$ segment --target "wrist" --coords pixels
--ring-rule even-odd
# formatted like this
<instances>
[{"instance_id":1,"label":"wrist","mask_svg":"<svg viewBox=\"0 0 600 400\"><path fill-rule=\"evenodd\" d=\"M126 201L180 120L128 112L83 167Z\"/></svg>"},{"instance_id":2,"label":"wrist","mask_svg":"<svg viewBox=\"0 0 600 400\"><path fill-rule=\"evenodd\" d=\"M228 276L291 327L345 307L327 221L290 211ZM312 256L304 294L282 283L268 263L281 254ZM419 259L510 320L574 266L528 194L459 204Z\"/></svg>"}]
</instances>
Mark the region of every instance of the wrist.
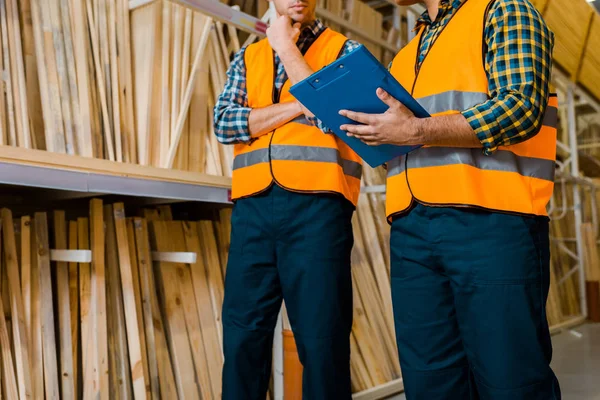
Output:
<instances>
[{"instance_id":1,"label":"wrist","mask_svg":"<svg viewBox=\"0 0 600 400\"><path fill-rule=\"evenodd\" d=\"M413 117L410 122L411 126L410 132L411 132L412 141L411 145L425 145L427 140L425 127L427 122L425 118L421 118Z\"/></svg>"},{"instance_id":2,"label":"wrist","mask_svg":"<svg viewBox=\"0 0 600 400\"><path fill-rule=\"evenodd\" d=\"M277 51L278 54L283 63L283 61L295 56L295 55L300 54L298 47L291 41L287 41L281 45L279 51Z\"/></svg>"}]
</instances>

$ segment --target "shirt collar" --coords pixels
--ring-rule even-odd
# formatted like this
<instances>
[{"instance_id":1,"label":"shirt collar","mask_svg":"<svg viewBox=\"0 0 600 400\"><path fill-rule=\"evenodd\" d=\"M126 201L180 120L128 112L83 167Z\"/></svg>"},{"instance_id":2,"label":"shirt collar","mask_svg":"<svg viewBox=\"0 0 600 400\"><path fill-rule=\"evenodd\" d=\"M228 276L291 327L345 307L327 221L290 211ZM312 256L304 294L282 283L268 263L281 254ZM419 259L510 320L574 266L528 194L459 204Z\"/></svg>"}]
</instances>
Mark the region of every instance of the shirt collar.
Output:
<instances>
[{"instance_id":1,"label":"shirt collar","mask_svg":"<svg viewBox=\"0 0 600 400\"><path fill-rule=\"evenodd\" d=\"M447 15L450 10L455 10L459 8L466 0L441 0L438 13L436 20L440 20ZM434 22L431 19L427 10L425 10L418 19L412 31L418 31L422 26L426 25L430 25Z\"/></svg>"},{"instance_id":2,"label":"shirt collar","mask_svg":"<svg viewBox=\"0 0 600 400\"><path fill-rule=\"evenodd\" d=\"M320 19L316 19L307 25L303 28L301 33L299 39L304 38L308 35L312 35L314 37L318 36L320 32L324 29L325 29L325 25L323 23Z\"/></svg>"}]
</instances>

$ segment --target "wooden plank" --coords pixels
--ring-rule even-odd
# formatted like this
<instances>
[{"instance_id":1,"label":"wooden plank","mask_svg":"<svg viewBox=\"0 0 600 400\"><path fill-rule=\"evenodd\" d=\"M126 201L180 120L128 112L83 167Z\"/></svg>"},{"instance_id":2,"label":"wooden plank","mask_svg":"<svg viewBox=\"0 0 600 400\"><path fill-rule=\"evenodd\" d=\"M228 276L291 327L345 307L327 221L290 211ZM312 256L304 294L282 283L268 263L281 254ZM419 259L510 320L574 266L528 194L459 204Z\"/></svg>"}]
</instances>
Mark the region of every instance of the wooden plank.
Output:
<instances>
[{"instance_id":1,"label":"wooden plank","mask_svg":"<svg viewBox=\"0 0 600 400\"><path fill-rule=\"evenodd\" d=\"M78 142L79 154L86 157L92 157L94 154L92 132L92 121L91 116L92 110L90 88L90 77L88 67L87 49L88 45L88 33L86 25L86 3L82 1L70 0L73 24L73 43L77 84L77 91L79 107L78 136Z\"/></svg>"},{"instance_id":2,"label":"wooden plank","mask_svg":"<svg viewBox=\"0 0 600 400\"><path fill-rule=\"evenodd\" d=\"M2 222L3 240L8 278L8 282L10 286L10 301L16 364L18 388L19 388L20 399L26 399L31 397L31 372L28 338L21 289L21 285L19 273L19 261L17 258L17 253L14 232L12 213L9 209L5 208L1 210Z\"/></svg>"},{"instance_id":3,"label":"wooden plank","mask_svg":"<svg viewBox=\"0 0 600 400\"><path fill-rule=\"evenodd\" d=\"M196 375L186 328L181 292L178 285L177 264L165 262L160 262L157 268L157 285L162 300L167 329L167 337L174 368L179 397L195 399L200 397L199 389L196 382ZM172 251L173 243L169 236L169 226L174 222L154 221L150 224L154 247L153 251Z\"/></svg>"},{"instance_id":4,"label":"wooden plank","mask_svg":"<svg viewBox=\"0 0 600 400\"><path fill-rule=\"evenodd\" d=\"M69 268L67 263L63 262L56 262L56 285L58 304L58 315L60 356L61 399L75 399L76 397L73 375L74 364L73 353L73 344L71 328L71 307L69 295ZM67 249L67 230L66 225L65 212L61 210L54 211L54 249Z\"/></svg>"},{"instance_id":5,"label":"wooden plank","mask_svg":"<svg viewBox=\"0 0 600 400\"><path fill-rule=\"evenodd\" d=\"M109 62L111 82L113 126L115 137L116 160L119 162L124 162L123 151L123 140L121 128L121 124L120 107L121 109L119 94L120 90L117 53L117 47L116 4L116 0L111 0L107 2L108 4L108 37L110 57L110 62ZM102 27L104 30L104 25Z\"/></svg>"},{"instance_id":6,"label":"wooden plank","mask_svg":"<svg viewBox=\"0 0 600 400\"><path fill-rule=\"evenodd\" d=\"M135 218L134 223L139 264L141 289L144 309L144 323L148 347L148 356L153 398L159 398L158 391L160 387L161 398L166 399L177 398L177 390L165 336L165 332L158 300L151 260L148 227L145 219Z\"/></svg>"},{"instance_id":7,"label":"wooden plank","mask_svg":"<svg viewBox=\"0 0 600 400\"><path fill-rule=\"evenodd\" d=\"M32 324L31 315L31 267L31 219L28 215L21 218L21 282L23 302L25 317L26 332L29 339L29 345L31 349ZM32 356L30 352L30 363L32 363Z\"/></svg>"},{"instance_id":8,"label":"wooden plank","mask_svg":"<svg viewBox=\"0 0 600 400\"><path fill-rule=\"evenodd\" d=\"M19 133L18 139L18 145L27 148L32 148L31 141L31 136L29 124L29 116L25 77L25 70L23 56L22 38L19 23L19 12L16 0L7 0L7 14L9 25L9 39L11 46L11 59L12 63L14 96L16 109L17 124Z\"/></svg>"},{"instance_id":9,"label":"wooden plank","mask_svg":"<svg viewBox=\"0 0 600 400\"><path fill-rule=\"evenodd\" d=\"M93 388L96 399L98 396L103 400L108 400L110 395L109 390L108 370L107 329L105 266L105 257L104 253L105 249L103 212L103 201L99 199L92 199L90 203L91 239L91 249L93 253L92 272L92 299L95 301L94 308L96 320L93 329L96 340L96 344L97 354L95 358L95 384Z\"/></svg>"},{"instance_id":10,"label":"wooden plank","mask_svg":"<svg viewBox=\"0 0 600 400\"><path fill-rule=\"evenodd\" d=\"M7 114L7 110L5 102L5 94L6 90L5 88L4 75L0 80L0 145L6 145L9 143L8 138ZM2 27L0 25L0 69L4 70L4 54L3 43L2 39L3 35ZM0 14L0 24L3 23ZM1 397L1 390L0 395Z\"/></svg>"},{"instance_id":11,"label":"wooden plank","mask_svg":"<svg viewBox=\"0 0 600 400\"><path fill-rule=\"evenodd\" d=\"M135 299L137 326L139 331L142 362L144 376L146 395L147 398L152 398L152 394L149 368L148 361L146 336L144 328L144 322L141 287L138 261L133 219L128 217L126 222L127 228L127 238L131 263L132 271L133 284Z\"/></svg>"},{"instance_id":12,"label":"wooden plank","mask_svg":"<svg viewBox=\"0 0 600 400\"><path fill-rule=\"evenodd\" d=\"M49 246L47 217L45 213L37 212L35 218L36 243L38 251L38 260L41 295L42 331L42 346L43 354L44 376L46 399L54 399L58 400L60 398L59 389L58 364L56 349L56 344L54 318L52 285L49 255Z\"/></svg>"},{"instance_id":13,"label":"wooden plank","mask_svg":"<svg viewBox=\"0 0 600 400\"><path fill-rule=\"evenodd\" d=\"M11 399L15 399L19 398L15 374L13 367L13 357L11 349L11 345L8 328L6 324L6 318L4 312L4 306L0 295L0 346L2 358L2 374L3 386L6 391L7 398Z\"/></svg>"},{"instance_id":14,"label":"wooden plank","mask_svg":"<svg viewBox=\"0 0 600 400\"><path fill-rule=\"evenodd\" d=\"M91 0L87 0L87 4L88 22L90 30L92 42L93 58L96 71L96 79L102 112L102 121L104 125L104 139L107 145L108 159L112 161L116 160L111 126L109 112L105 82L108 82L102 72L103 71L100 59L101 52L100 43L96 29L98 29L93 17Z\"/></svg>"},{"instance_id":15,"label":"wooden plank","mask_svg":"<svg viewBox=\"0 0 600 400\"><path fill-rule=\"evenodd\" d=\"M96 336L94 328L96 319L95 314L95 298L91 297L95 291L92 287L92 269L90 264L81 264L79 267L80 313L81 333L81 355L82 367L81 374L82 378L81 391L84 399L90 399L94 398L94 383L97 382L96 375L96 348L95 344ZM81 251L90 249L89 235L89 218L78 218L77 222L78 232L78 247Z\"/></svg>"},{"instance_id":16,"label":"wooden plank","mask_svg":"<svg viewBox=\"0 0 600 400\"><path fill-rule=\"evenodd\" d=\"M160 158L159 165L164 165L168 156L168 151L171 137L170 130L171 118L169 113L170 97L170 65L169 61L170 57L170 53L171 13L171 4L168 0L163 2L162 25L162 55L161 78L161 128L159 140L159 144Z\"/></svg>"},{"instance_id":17,"label":"wooden plank","mask_svg":"<svg viewBox=\"0 0 600 400\"><path fill-rule=\"evenodd\" d=\"M200 245L203 250L202 254L204 258L204 264L206 268L206 272L209 285L214 320L217 322L217 330L219 337L218 343L222 346L223 337L222 332L222 323L221 318L224 293L224 281L220 264L215 237L211 221L198 221L198 232L200 241Z\"/></svg>"},{"instance_id":18,"label":"wooden plank","mask_svg":"<svg viewBox=\"0 0 600 400\"><path fill-rule=\"evenodd\" d=\"M173 219L172 211L170 206L166 205L162 205L157 207L160 219L166 221L172 221Z\"/></svg>"},{"instance_id":19,"label":"wooden plank","mask_svg":"<svg viewBox=\"0 0 600 400\"><path fill-rule=\"evenodd\" d=\"M136 308L136 302L132 269L128 239L124 205L123 203L114 203L113 208L118 250L121 281L127 336L127 341L129 348L129 358L134 395L134 399L146 399L146 385L142 357L142 350L140 342L140 336Z\"/></svg>"},{"instance_id":20,"label":"wooden plank","mask_svg":"<svg viewBox=\"0 0 600 400\"><path fill-rule=\"evenodd\" d=\"M170 148L168 150L165 161L162 165L166 168L171 168L173 164L176 152L179 145L180 138L187 115L196 79L197 79L197 73L202 55L204 55L208 41L212 24L209 22L205 24L203 32L196 51L191 73L190 72L191 77L188 83L185 94L183 103L182 103L178 117L171 140Z\"/></svg>"},{"instance_id":21,"label":"wooden plank","mask_svg":"<svg viewBox=\"0 0 600 400\"><path fill-rule=\"evenodd\" d=\"M31 1L32 17L38 67L38 74L45 125L46 145L47 150L51 152L62 153L66 153L66 147L61 109L59 97L58 80L54 58L54 46L52 40L52 33L48 21L48 14L46 2Z\"/></svg>"},{"instance_id":22,"label":"wooden plank","mask_svg":"<svg viewBox=\"0 0 600 400\"><path fill-rule=\"evenodd\" d=\"M106 304L107 308L109 361L109 372L111 392L111 397L118 399L129 399L133 398L131 391L132 382L128 362L129 353L127 343L126 319L123 307L123 294L121 290L121 278L119 272L118 240L116 234L113 209L113 205L104 205L104 212L106 251L106 279L107 299Z\"/></svg>"},{"instance_id":23,"label":"wooden plank","mask_svg":"<svg viewBox=\"0 0 600 400\"><path fill-rule=\"evenodd\" d=\"M79 270L78 263L74 262L68 263L69 273L69 290L70 310L71 328L72 348L73 370L73 380L74 394L76 398L80 398L79 383L80 366L79 349L79 296ZM70 250L78 250L78 226L76 221L69 221L69 232L68 237Z\"/></svg>"},{"instance_id":24,"label":"wooden plank","mask_svg":"<svg viewBox=\"0 0 600 400\"><path fill-rule=\"evenodd\" d=\"M205 357L207 365L206 370L208 372L210 384L214 398L221 398L221 368L217 367L223 364L223 357L219 343L219 330L212 309L206 305L211 304L211 300L209 284L207 277L207 267L204 261L204 257L200 256L203 252L198 234L198 227L196 222L183 222L186 247L187 251L194 252L198 254L196 263L190 265L191 279L195 301L205 346Z\"/></svg>"},{"instance_id":25,"label":"wooden plank","mask_svg":"<svg viewBox=\"0 0 600 400\"><path fill-rule=\"evenodd\" d=\"M154 75L158 67L155 62L156 37L159 35L160 21L157 9L161 6L160 2L155 2L131 12L131 36L133 64L136 72L134 78L136 127L138 162L142 165L151 165L150 143L152 126L150 118L158 116L151 114L153 94L152 89L158 77Z\"/></svg>"},{"instance_id":26,"label":"wooden plank","mask_svg":"<svg viewBox=\"0 0 600 400\"><path fill-rule=\"evenodd\" d=\"M127 115L125 127L129 138L130 162L134 163L138 162L137 150L136 130L134 110L134 91L132 71L131 35L130 16L128 4L128 0L122 0L120 4L123 16L122 27L123 33L120 53L123 57L125 89L124 88L125 98L124 107Z\"/></svg>"},{"instance_id":27,"label":"wooden plank","mask_svg":"<svg viewBox=\"0 0 600 400\"><path fill-rule=\"evenodd\" d=\"M179 113L180 99L181 72L183 31L183 25L182 21L185 10L179 5L173 4L174 19L173 34L173 46L172 55L173 63L171 73L171 110L170 115L171 121L170 130L171 136L168 143L172 143L176 124Z\"/></svg>"},{"instance_id":28,"label":"wooden plank","mask_svg":"<svg viewBox=\"0 0 600 400\"><path fill-rule=\"evenodd\" d=\"M68 154L76 154L75 134L73 128L73 114L69 81L67 69L67 60L62 26L60 18L60 6L57 0L49 0L47 7L49 11L50 27L52 33L55 52L56 70L58 78L58 91L60 98L60 106L62 107L63 125L66 142L66 150Z\"/></svg>"},{"instance_id":29,"label":"wooden plank","mask_svg":"<svg viewBox=\"0 0 600 400\"><path fill-rule=\"evenodd\" d=\"M13 94L13 81L11 69L10 55L9 30L7 17L6 0L0 0L0 21L2 44L4 67L6 77L5 81L7 111L8 125L8 143L12 146L17 146L17 132L16 115Z\"/></svg>"},{"instance_id":30,"label":"wooden plank","mask_svg":"<svg viewBox=\"0 0 600 400\"><path fill-rule=\"evenodd\" d=\"M44 378L43 355L42 321L40 276L39 261L40 256L38 253L37 240L35 232L35 221L33 218L31 222L34 232L31 232L31 258L32 262L31 269L31 336L30 340L31 346L31 354L30 354L32 369L32 394L34 399L43 398L44 394Z\"/></svg>"}]
</instances>

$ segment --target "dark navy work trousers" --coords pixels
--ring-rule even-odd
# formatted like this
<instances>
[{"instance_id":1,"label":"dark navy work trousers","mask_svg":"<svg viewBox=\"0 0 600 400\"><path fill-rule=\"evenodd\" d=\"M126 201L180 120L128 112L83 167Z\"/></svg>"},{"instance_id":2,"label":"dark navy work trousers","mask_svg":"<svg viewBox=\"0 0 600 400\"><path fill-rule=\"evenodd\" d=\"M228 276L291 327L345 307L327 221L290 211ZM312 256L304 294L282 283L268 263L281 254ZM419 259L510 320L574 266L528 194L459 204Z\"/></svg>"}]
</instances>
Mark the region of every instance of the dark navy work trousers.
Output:
<instances>
[{"instance_id":1,"label":"dark navy work trousers","mask_svg":"<svg viewBox=\"0 0 600 400\"><path fill-rule=\"evenodd\" d=\"M391 278L395 325L399 355L407 400L556 400L561 398L558 382L550 366L552 350L545 309L549 288L549 225L546 219L496 213L468 209L427 207L418 204L409 214L393 219L391 239Z\"/></svg>"},{"instance_id":2,"label":"dark navy work trousers","mask_svg":"<svg viewBox=\"0 0 600 400\"><path fill-rule=\"evenodd\" d=\"M262 194L237 201L233 209L231 241L225 284L225 296L222 315L224 343L224 357L222 398L226 400L265 400L272 369L272 349L274 329L281 304L284 298L303 370L303 398L313 400L349 400L351 396L350 369L350 338L352 322L352 291L350 259L353 242L351 220L354 206L342 197L334 194L304 194L289 192L276 185Z\"/></svg>"}]
</instances>

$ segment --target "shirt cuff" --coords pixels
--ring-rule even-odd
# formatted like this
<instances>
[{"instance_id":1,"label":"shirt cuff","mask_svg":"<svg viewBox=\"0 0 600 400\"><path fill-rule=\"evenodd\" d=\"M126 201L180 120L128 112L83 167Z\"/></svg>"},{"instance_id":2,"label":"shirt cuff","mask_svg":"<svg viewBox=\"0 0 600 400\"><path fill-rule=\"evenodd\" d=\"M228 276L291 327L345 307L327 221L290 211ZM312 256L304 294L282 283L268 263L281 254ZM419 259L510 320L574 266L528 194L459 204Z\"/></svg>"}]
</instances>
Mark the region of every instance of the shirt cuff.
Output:
<instances>
[{"instance_id":1,"label":"shirt cuff","mask_svg":"<svg viewBox=\"0 0 600 400\"><path fill-rule=\"evenodd\" d=\"M498 122L497 110L487 102L478 106L462 111L462 115L464 116L479 140L483 147L483 153L486 155L490 155L496 152L499 146L496 139L499 135L501 128L500 124Z\"/></svg>"},{"instance_id":2,"label":"shirt cuff","mask_svg":"<svg viewBox=\"0 0 600 400\"><path fill-rule=\"evenodd\" d=\"M225 144L246 143L250 143L252 139L249 128L249 116L252 109L247 107L237 107L233 110L230 110L225 113L220 120L216 128L216 134L220 142Z\"/></svg>"}]
</instances>

